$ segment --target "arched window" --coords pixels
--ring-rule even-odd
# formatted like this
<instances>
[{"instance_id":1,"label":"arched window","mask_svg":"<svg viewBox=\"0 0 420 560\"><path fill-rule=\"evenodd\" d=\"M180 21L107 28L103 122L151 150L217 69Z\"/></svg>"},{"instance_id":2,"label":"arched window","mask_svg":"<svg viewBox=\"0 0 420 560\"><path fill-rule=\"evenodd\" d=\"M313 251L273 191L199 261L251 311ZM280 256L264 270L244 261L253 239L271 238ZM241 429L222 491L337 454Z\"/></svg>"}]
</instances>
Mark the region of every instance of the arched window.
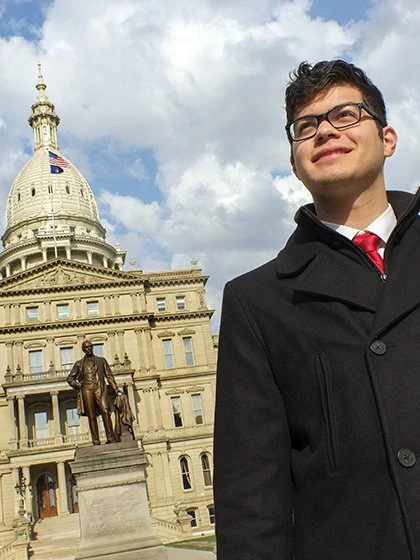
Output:
<instances>
[{"instance_id":1,"label":"arched window","mask_svg":"<svg viewBox=\"0 0 420 560\"><path fill-rule=\"evenodd\" d=\"M208 454L203 454L201 457L201 462L204 481L204 485L207 486L211 486L212 484L212 478L210 464L210 460Z\"/></svg>"},{"instance_id":2,"label":"arched window","mask_svg":"<svg viewBox=\"0 0 420 560\"><path fill-rule=\"evenodd\" d=\"M66 185L65 188L67 194L70 194L70 189L69 185Z\"/></svg>"},{"instance_id":3,"label":"arched window","mask_svg":"<svg viewBox=\"0 0 420 560\"><path fill-rule=\"evenodd\" d=\"M50 183L48 186L48 192L49 194L53 194L53 187Z\"/></svg>"},{"instance_id":4,"label":"arched window","mask_svg":"<svg viewBox=\"0 0 420 560\"><path fill-rule=\"evenodd\" d=\"M20 202L21 198L21 195L19 191L18 190L17 197L17 202Z\"/></svg>"},{"instance_id":5,"label":"arched window","mask_svg":"<svg viewBox=\"0 0 420 560\"><path fill-rule=\"evenodd\" d=\"M80 193L81 191L81 196L84 197L84 191L82 188L81 190Z\"/></svg>"},{"instance_id":6,"label":"arched window","mask_svg":"<svg viewBox=\"0 0 420 560\"><path fill-rule=\"evenodd\" d=\"M180 466L182 478L182 482L184 490L188 490L192 488L188 459L185 457L181 457L180 462Z\"/></svg>"},{"instance_id":7,"label":"arched window","mask_svg":"<svg viewBox=\"0 0 420 560\"><path fill-rule=\"evenodd\" d=\"M198 524L197 508L188 508L187 510L186 508L186 512L191 518L191 526L192 528L196 528Z\"/></svg>"},{"instance_id":8,"label":"arched window","mask_svg":"<svg viewBox=\"0 0 420 560\"><path fill-rule=\"evenodd\" d=\"M31 191L32 198L33 197L34 197L36 192L34 186Z\"/></svg>"}]
</instances>

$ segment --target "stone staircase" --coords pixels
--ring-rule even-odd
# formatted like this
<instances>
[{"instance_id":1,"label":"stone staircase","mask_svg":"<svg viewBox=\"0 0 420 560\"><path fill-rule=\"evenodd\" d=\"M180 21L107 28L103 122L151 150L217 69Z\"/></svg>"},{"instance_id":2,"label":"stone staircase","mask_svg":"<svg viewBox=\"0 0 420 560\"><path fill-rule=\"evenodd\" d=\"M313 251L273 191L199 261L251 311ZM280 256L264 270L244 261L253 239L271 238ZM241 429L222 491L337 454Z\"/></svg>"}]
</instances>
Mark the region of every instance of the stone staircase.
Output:
<instances>
[{"instance_id":1,"label":"stone staircase","mask_svg":"<svg viewBox=\"0 0 420 560\"><path fill-rule=\"evenodd\" d=\"M36 540L31 541L30 560L74 560L79 544L80 537L79 518L79 514L71 514L67 516L52 517L41 520L36 523L34 529Z\"/></svg>"}]
</instances>

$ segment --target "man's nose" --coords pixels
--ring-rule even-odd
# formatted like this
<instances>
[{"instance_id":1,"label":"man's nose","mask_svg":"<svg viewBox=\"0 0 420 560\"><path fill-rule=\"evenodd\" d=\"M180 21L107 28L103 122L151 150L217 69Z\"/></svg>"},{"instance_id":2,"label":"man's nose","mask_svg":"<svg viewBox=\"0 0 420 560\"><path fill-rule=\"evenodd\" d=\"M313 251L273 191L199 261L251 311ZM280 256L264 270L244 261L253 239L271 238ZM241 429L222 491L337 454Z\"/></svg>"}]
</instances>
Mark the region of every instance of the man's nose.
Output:
<instances>
[{"instance_id":1,"label":"man's nose","mask_svg":"<svg viewBox=\"0 0 420 560\"><path fill-rule=\"evenodd\" d=\"M319 123L318 128L315 136L321 138L327 136L329 137L332 136L337 136L339 135L339 131L329 122L325 116L324 116Z\"/></svg>"}]
</instances>

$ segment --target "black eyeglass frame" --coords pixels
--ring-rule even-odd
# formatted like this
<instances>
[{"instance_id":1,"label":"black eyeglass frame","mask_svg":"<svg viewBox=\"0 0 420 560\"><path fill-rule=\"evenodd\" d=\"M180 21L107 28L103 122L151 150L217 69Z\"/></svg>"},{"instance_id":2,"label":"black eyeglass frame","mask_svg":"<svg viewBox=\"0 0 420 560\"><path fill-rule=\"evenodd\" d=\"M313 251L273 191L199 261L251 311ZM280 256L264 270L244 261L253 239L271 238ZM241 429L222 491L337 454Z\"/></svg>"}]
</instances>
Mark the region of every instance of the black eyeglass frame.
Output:
<instances>
[{"instance_id":1,"label":"black eyeglass frame","mask_svg":"<svg viewBox=\"0 0 420 560\"><path fill-rule=\"evenodd\" d=\"M362 115L362 110L365 110L371 117L379 122L382 127L386 126L382 119L375 114L364 102L347 102L336 106L324 113L319 115L309 114L301 116L285 126L285 128L288 138L293 142L300 142L312 138L317 134L318 128L322 121L327 120L327 122L337 130L341 130L356 125L361 121ZM359 107L359 117L355 122L341 126L336 126L329 118L330 113L336 111L342 107L346 107L349 106ZM314 133L309 136L305 136L304 138L295 139L290 132L291 128L295 123L308 118L312 118L317 119L317 125Z\"/></svg>"}]
</instances>

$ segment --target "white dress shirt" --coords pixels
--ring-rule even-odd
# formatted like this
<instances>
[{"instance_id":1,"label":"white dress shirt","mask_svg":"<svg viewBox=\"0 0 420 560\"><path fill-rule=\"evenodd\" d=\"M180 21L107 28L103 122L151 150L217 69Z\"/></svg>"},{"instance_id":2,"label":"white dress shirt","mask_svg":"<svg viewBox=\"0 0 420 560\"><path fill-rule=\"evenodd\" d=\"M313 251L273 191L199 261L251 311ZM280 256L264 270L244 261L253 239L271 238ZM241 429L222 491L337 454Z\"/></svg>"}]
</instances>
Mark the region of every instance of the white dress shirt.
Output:
<instances>
[{"instance_id":1,"label":"white dress shirt","mask_svg":"<svg viewBox=\"0 0 420 560\"><path fill-rule=\"evenodd\" d=\"M386 210L363 230L358 230L352 227L333 223L325 221L322 221L323 224L351 240L357 235L368 231L377 235L382 240L378 247L378 253L383 259L386 244L390 235L396 224L397 220L393 209L389 203Z\"/></svg>"}]
</instances>

